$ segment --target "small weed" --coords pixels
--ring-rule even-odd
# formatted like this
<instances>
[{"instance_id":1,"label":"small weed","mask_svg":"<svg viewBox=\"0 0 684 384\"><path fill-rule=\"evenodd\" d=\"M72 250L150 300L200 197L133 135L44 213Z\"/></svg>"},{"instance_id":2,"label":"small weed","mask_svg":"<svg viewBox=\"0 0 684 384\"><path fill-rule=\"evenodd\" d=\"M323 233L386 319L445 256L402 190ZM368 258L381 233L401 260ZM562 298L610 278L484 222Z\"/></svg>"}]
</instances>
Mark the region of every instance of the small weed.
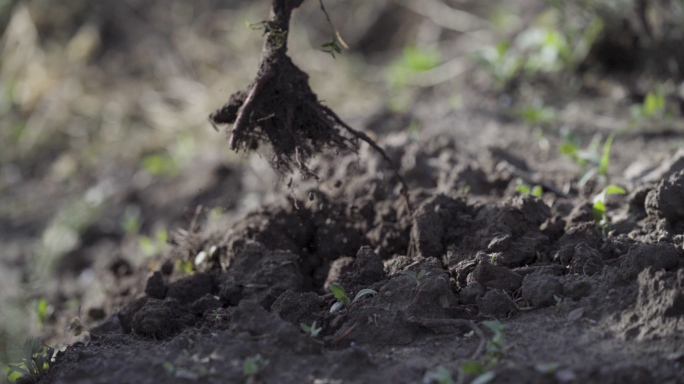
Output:
<instances>
[{"instance_id":1,"label":"small weed","mask_svg":"<svg viewBox=\"0 0 684 384\"><path fill-rule=\"evenodd\" d=\"M139 207L135 205L130 205L125 208L124 217L121 225L127 235L136 234L138 233L141 227L140 217L141 213Z\"/></svg>"},{"instance_id":2,"label":"small weed","mask_svg":"<svg viewBox=\"0 0 684 384\"><path fill-rule=\"evenodd\" d=\"M554 295L554 299L556 303L555 306L558 309L563 302L564 300L564 298L560 296L556 295Z\"/></svg>"},{"instance_id":3,"label":"small weed","mask_svg":"<svg viewBox=\"0 0 684 384\"><path fill-rule=\"evenodd\" d=\"M504 335L505 327L498 321L485 321L481 323L491 330L494 334L491 340L488 341L486 347L486 353L484 358L485 366L491 368L495 367L503 356L505 351L505 340Z\"/></svg>"},{"instance_id":4,"label":"small weed","mask_svg":"<svg viewBox=\"0 0 684 384\"><path fill-rule=\"evenodd\" d=\"M486 351L484 356L478 361L468 361L460 365L457 384L462 384L465 379L465 375L478 375L471 383L475 383L484 384L490 382L495 376L495 372L492 371L498 364L501 359L504 355L506 348L504 335L505 327L498 321L485 321L481 323L493 332L493 336L486 344ZM472 333L469 332L470 335L465 337L472 337Z\"/></svg>"},{"instance_id":5,"label":"small weed","mask_svg":"<svg viewBox=\"0 0 684 384\"><path fill-rule=\"evenodd\" d=\"M421 271L417 273L414 271L407 270L405 271L400 272L400 274L409 276L413 278L419 286L421 280L427 275L428 275L425 270L421 270Z\"/></svg>"},{"instance_id":6,"label":"small weed","mask_svg":"<svg viewBox=\"0 0 684 384\"><path fill-rule=\"evenodd\" d=\"M601 134L596 134L587 148L583 150L579 148L577 139L570 131L564 131L563 134L565 142L559 148L561 154L568 156L583 169L583 173L578 182L578 186L581 188L590 180L597 175L601 177L603 182L607 182L608 178L608 169L610 161L610 150L615 136L612 132L603 144L601 152L599 149L601 146Z\"/></svg>"},{"instance_id":7,"label":"small weed","mask_svg":"<svg viewBox=\"0 0 684 384\"><path fill-rule=\"evenodd\" d=\"M655 92L649 92L646 96L642 104L638 105L633 105L630 110L633 121L636 121L646 119L661 119L665 117L666 107L666 101L664 92L660 91Z\"/></svg>"},{"instance_id":8,"label":"small weed","mask_svg":"<svg viewBox=\"0 0 684 384\"><path fill-rule=\"evenodd\" d=\"M330 309L330 313L334 313L340 310L341 308L350 303L350 300L347 295L343 287L337 284L330 285L330 289L334 296L337 300ZM364 296L371 294L377 294L377 291L370 289L363 289L359 291L351 302L354 303Z\"/></svg>"},{"instance_id":9,"label":"small weed","mask_svg":"<svg viewBox=\"0 0 684 384\"><path fill-rule=\"evenodd\" d=\"M188 261L184 260L177 260L175 268L179 271L184 274L193 274L195 271L194 267L193 262Z\"/></svg>"},{"instance_id":10,"label":"small weed","mask_svg":"<svg viewBox=\"0 0 684 384\"><path fill-rule=\"evenodd\" d=\"M39 326L43 328L46 320L54 311L54 307L48 303L45 299L41 299L34 301L33 306Z\"/></svg>"},{"instance_id":11,"label":"small weed","mask_svg":"<svg viewBox=\"0 0 684 384\"><path fill-rule=\"evenodd\" d=\"M316 321L314 320L312 324L308 325L304 323L300 323L300 325L301 329L315 339L323 329L322 327L316 327Z\"/></svg>"},{"instance_id":12,"label":"small weed","mask_svg":"<svg viewBox=\"0 0 684 384\"><path fill-rule=\"evenodd\" d=\"M393 86L401 86L410 82L411 78L423 72L433 69L442 63L442 56L440 51L435 48L431 49L410 45L404 48L404 49L401 57L391 63L387 69L387 76L389 84Z\"/></svg>"},{"instance_id":13,"label":"small weed","mask_svg":"<svg viewBox=\"0 0 684 384\"><path fill-rule=\"evenodd\" d=\"M474 56L475 62L490 73L495 85L501 90L519 76L534 77L541 73L553 73L566 70L572 70L583 61L603 28L603 20L594 13L590 12L579 14L572 20L567 19L563 10L554 8L550 8L540 14L536 22L529 28L523 31L513 40L500 40L496 45L487 47Z\"/></svg>"},{"instance_id":14,"label":"small weed","mask_svg":"<svg viewBox=\"0 0 684 384\"><path fill-rule=\"evenodd\" d=\"M455 384L451 374L449 370L442 366L438 366L435 370L429 371L424 375L423 379L423 383L428 384L432 383L443 384Z\"/></svg>"},{"instance_id":15,"label":"small weed","mask_svg":"<svg viewBox=\"0 0 684 384\"><path fill-rule=\"evenodd\" d=\"M20 377L26 378L29 382L38 382L43 376L49 368L55 349L50 347L44 348L39 337L30 339L27 339L22 348L18 349L9 350L10 358L14 363L7 364L6 372L7 380L11 382L16 380Z\"/></svg>"},{"instance_id":16,"label":"small weed","mask_svg":"<svg viewBox=\"0 0 684 384\"><path fill-rule=\"evenodd\" d=\"M605 230L610 224L609 220L606 215L606 210L605 201L607 196L615 194L625 194L626 190L616 185L611 184L606 187L603 191L595 196L593 200L592 212L595 220L600 229Z\"/></svg>"},{"instance_id":17,"label":"small weed","mask_svg":"<svg viewBox=\"0 0 684 384\"><path fill-rule=\"evenodd\" d=\"M524 194L528 194L537 197L541 197L543 192L543 188L538 185L533 186L535 187L531 187L523 182L519 182L515 189L516 191L521 193Z\"/></svg>"},{"instance_id":18,"label":"small weed","mask_svg":"<svg viewBox=\"0 0 684 384\"><path fill-rule=\"evenodd\" d=\"M159 229L155 234L154 240L146 236L140 236L139 240L139 244L141 255L145 258L151 257L165 252L168 247L167 243L168 237L168 232L163 229Z\"/></svg>"},{"instance_id":19,"label":"small weed","mask_svg":"<svg viewBox=\"0 0 684 384\"><path fill-rule=\"evenodd\" d=\"M243 367L243 375L246 379L246 383L250 384L254 383L258 374L269 364L269 360L265 359L259 354L255 355L256 356L249 357L244 360Z\"/></svg>"},{"instance_id":20,"label":"small weed","mask_svg":"<svg viewBox=\"0 0 684 384\"><path fill-rule=\"evenodd\" d=\"M524 108L519 112L520 117L528 124L533 126L546 124L550 123L554 121L556 117L556 112L553 108L541 106L536 106L532 105Z\"/></svg>"}]
</instances>

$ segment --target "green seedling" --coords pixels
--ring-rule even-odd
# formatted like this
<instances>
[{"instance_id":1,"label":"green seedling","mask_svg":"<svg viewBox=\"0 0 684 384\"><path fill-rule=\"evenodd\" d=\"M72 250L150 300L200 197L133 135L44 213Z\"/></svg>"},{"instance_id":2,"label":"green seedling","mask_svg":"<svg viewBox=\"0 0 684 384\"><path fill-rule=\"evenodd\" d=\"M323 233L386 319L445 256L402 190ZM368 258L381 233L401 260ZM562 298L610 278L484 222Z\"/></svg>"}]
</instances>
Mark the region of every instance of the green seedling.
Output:
<instances>
[{"instance_id":1,"label":"green seedling","mask_svg":"<svg viewBox=\"0 0 684 384\"><path fill-rule=\"evenodd\" d=\"M269 364L269 360L265 359L259 354L255 355L256 356L249 357L244 360L243 367L243 375L246 379L246 383L250 384L254 383L258 374Z\"/></svg>"},{"instance_id":2,"label":"green seedling","mask_svg":"<svg viewBox=\"0 0 684 384\"><path fill-rule=\"evenodd\" d=\"M21 377L28 382L34 383L39 381L44 375L49 368L54 352L54 348L49 347L45 348L42 344L40 338L36 337L37 338L27 339L22 348L10 350L9 352L12 363L8 364L6 369L7 381L14 381Z\"/></svg>"},{"instance_id":3,"label":"green seedling","mask_svg":"<svg viewBox=\"0 0 684 384\"><path fill-rule=\"evenodd\" d=\"M415 279L416 283L419 284L422 279L427 275L429 274L424 270L419 271L421 272L416 273L415 271L407 270L405 271L400 272L400 274L409 276Z\"/></svg>"},{"instance_id":4,"label":"green seedling","mask_svg":"<svg viewBox=\"0 0 684 384\"><path fill-rule=\"evenodd\" d=\"M540 106L527 106L520 111L519 114L522 119L530 125L534 126L537 125L541 125L550 123L554 121L556 117L556 112L553 108Z\"/></svg>"},{"instance_id":5,"label":"green seedling","mask_svg":"<svg viewBox=\"0 0 684 384\"><path fill-rule=\"evenodd\" d=\"M543 188L538 185L533 186L535 187L531 187L527 184L522 182L516 186L515 190L523 194L528 194L537 197L541 197L543 192Z\"/></svg>"},{"instance_id":6,"label":"green seedling","mask_svg":"<svg viewBox=\"0 0 684 384\"><path fill-rule=\"evenodd\" d=\"M451 384L454 384L454 381L450 371L442 366L438 366L435 370L429 371L424 375L423 379L423 383Z\"/></svg>"},{"instance_id":7,"label":"green seedling","mask_svg":"<svg viewBox=\"0 0 684 384\"><path fill-rule=\"evenodd\" d=\"M595 196L593 200L592 212L598 226L603 229L606 229L610 224L609 220L606 215L606 210L605 201L607 196L615 194L625 194L626 190L616 185L608 185L603 191Z\"/></svg>"},{"instance_id":8,"label":"green seedling","mask_svg":"<svg viewBox=\"0 0 684 384\"><path fill-rule=\"evenodd\" d=\"M50 315L54 312L54 308L50 305L48 303L45 299L40 299L35 301L33 305L37 320L40 327L44 327L45 322Z\"/></svg>"},{"instance_id":9,"label":"green seedling","mask_svg":"<svg viewBox=\"0 0 684 384\"><path fill-rule=\"evenodd\" d=\"M395 86L399 86L406 85L415 76L430 70L436 67L442 63L442 57L441 52L437 49L432 49L409 45L403 49L402 56L391 63L387 69L387 78L390 85Z\"/></svg>"},{"instance_id":10,"label":"green seedling","mask_svg":"<svg viewBox=\"0 0 684 384\"><path fill-rule=\"evenodd\" d=\"M316 321L314 320L312 324L308 325L304 323L300 323L300 325L301 329L315 339L323 329L322 327L316 327Z\"/></svg>"},{"instance_id":11,"label":"green seedling","mask_svg":"<svg viewBox=\"0 0 684 384\"><path fill-rule=\"evenodd\" d=\"M159 229L155 234L154 240L146 236L140 236L139 243L141 255L145 258L151 257L165 252L167 248L168 232L163 229Z\"/></svg>"},{"instance_id":12,"label":"green seedling","mask_svg":"<svg viewBox=\"0 0 684 384\"><path fill-rule=\"evenodd\" d=\"M664 92L660 91L657 92L649 92L646 96L642 104L632 106L630 110L633 120L664 118L666 110L666 101Z\"/></svg>"},{"instance_id":13,"label":"green seedling","mask_svg":"<svg viewBox=\"0 0 684 384\"><path fill-rule=\"evenodd\" d=\"M330 313L334 313L340 310L341 308L350 303L350 300L347 295L343 287L338 284L330 284L330 289L334 296L337 300L330 309ZM364 296L372 294L377 294L377 291L370 289L363 289L359 291L351 302L351 303L357 302L359 300Z\"/></svg>"},{"instance_id":14,"label":"green seedling","mask_svg":"<svg viewBox=\"0 0 684 384\"><path fill-rule=\"evenodd\" d=\"M488 341L486 346L485 365L490 368L495 367L503 356L506 348L504 335L505 327L498 321L485 321L481 323L491 330L494 334L491 340Z\"/></svg>"},{"instance_id":15,"label":"green seedling","mask_svg":"<svg viewBox=\"0 0 684 384\"><path fill-rule=\"evenodd\" d=\"M189 261L183 260L177 260L175 268L177 270L184 274L193 274L195 271L193 263Z\"/></svg>"},{"instance_id":16,"label":"green seedling","mask_svg":"<svg viewBox=\"0 0 684 384\"><path fill-rule=\"evenodd\" d=\"M583 150L579 148L576 137L569 130L563 133L565 141L559 148L560 153L568 156L583 169L583 173L578 182L578 186L582 187L597 174L606 182L608 178L608 169L610 161L610 151L615 134L611 133L604 143L601 151L598 150L601 146L601 134L596 134L587 148Z\"/></svg>"},{"instance_id":17,"label":"green seedling","mask_svg":"<svg viewBox=\"0 0 684 384\"><path fill-rule=\"evenodd\" d=\"M502 89L513 82L519 76L533 77L543 73L553 73L566 70L572 70L583 61L603 28L604 23L601 18L593 14L584 16L585 22L579 23L566 21L563 10L549 9L539 15L538 20L531 27L524 30L513 40L503 40L492 46L487 47L474 56L476 63L489 72L497 87Z\"/></svg>"}]
</instances>

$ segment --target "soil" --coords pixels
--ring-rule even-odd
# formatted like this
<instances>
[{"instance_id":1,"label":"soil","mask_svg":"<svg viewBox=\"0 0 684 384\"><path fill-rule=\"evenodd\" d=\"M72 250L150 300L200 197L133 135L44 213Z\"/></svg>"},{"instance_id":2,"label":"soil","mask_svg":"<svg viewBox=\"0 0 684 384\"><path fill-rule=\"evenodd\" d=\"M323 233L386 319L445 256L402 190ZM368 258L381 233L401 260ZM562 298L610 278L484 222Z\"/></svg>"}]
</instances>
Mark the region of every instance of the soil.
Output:
<instances>
[{"instance_id":1,"label":"soil","mask_svg":"<svg viewBox=\"0 0 684 384\"><path fill-rule=\"evenodd\" d=\"M482 147L482 141L459 142L458 135L474 135L454 129L426 139L412 139L407 133L394 133L380 141L398 161L412 189L411 202L417 209L411 218L404 205L396 182L378 154L369 150L350 155L315 159L316 173L330 176L295 200L288 193L248 214L231 227L188 232L171 253L183 258L214 248L213 256L188 277L168 267L149 275L142 294L90 330L90 339L59 353L43 383L108 382L115 376L119 382L243 382L243 361L258 355L269 362L253 378L254 382L303 383L421 382L425 373L441 365L455 373L464 361L483 361L477 336L467 337L469 320L483 330L482 321L496 319L504 326L505 345L501 362L489 368L495 375L491 382L680 383L683 376L684 291L683 214L677 207L684 196L684 171L676 172L629 195L610 198L611 231L599 229L582 197L562 197L547 191L542 198L512 193L510 186L521 167L532 172L536 159L505 147ZM343 287L351 299L364 288L375 291L330 313L336 299L326 290L332 282ZM314 324L323 329L316 339L302 331L300 324ZM497 122L496 127L503 136L511 127ZM479 153L493 163L472 160ZM466 194L460 185L477 185ZM409 258L409 244L415 244L415 250Z\"/></svg>"},{"instance_id":2,"label":"soil","mask_svg":"<svg viewBox=\"0 0 684 384\"><path fill-rule=\"evenodd\" d=\"M482 91L472 79L464 78L423 92L408 113L374 109L356 127L376 138L409 187L406 205L403 183L383 155L364 143L357 152L314 153L331 140L330 131L314 142L304 174L282 182L263 203L246 213L235 204L247 198L255 178L246 165L229 167L216 160L194 164L173 181L138 187L132 182L114 195L119 196L102 218L87 228L81 244L60 262L60 276L70 285L87 265L112 289L104 294L83 291L86 337L58 352L40 383L382 383L429 383L428 375L444 368L463 383L684 383L684 152L668 145L684 136L679 125L664 133L620 135L614 142L609 173L611 184L623 185L629 194L607 196L608 226L596 224L591 201L607 184L596 180L578 188L578 168L556 151L542 148L527 125L501 112L501 97ZM142 266L129 260L122 235L106 230L105 220L119 221L131 200L143 207L142 215L160 215L179 227L169 238L170 249L154 261ZM577 131L586 143L595 133L609 130L591 122L610 101L585 91L573 100L586 114ZM234 122L248 94L242 91L232 98L225 122ZM540 198L515 191L520 181L544 187ZM450 87L458 87L465 103L456 109L449 103ZM211 221L202 207L224 206L222 219ZM282 152L284 168L299 168L289 147ZM331 285L343 287L347 301L331 294ZM562 141L556 132L546 136L555 150ZM419 136L406 128L412 120L419 124ZM185 221L185 207L200 207ZM321 332L314 336L302 329L313 325ZM319 102L306 84L309 102ZM292 73L300 70L284 55ZM62 342L74 338L64 335L53 338Z\"/></svg>"}]
</instances>

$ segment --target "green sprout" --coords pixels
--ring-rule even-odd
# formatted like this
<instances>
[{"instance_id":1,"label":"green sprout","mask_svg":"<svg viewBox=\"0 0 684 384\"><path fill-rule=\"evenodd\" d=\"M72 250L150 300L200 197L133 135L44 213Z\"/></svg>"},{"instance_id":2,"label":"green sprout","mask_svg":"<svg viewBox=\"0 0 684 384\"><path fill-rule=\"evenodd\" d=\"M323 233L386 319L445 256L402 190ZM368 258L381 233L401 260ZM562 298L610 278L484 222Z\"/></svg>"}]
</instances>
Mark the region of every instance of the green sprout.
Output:
<instances>
[{"instance_id":1,"label":"green sprout","mask_svg":"<svg viewBox=\"0 0 684 384\"><path fill-rule=\"evenodd\" d=\"M498 321L485 321L481 323L491 330L494 334L491 340L488 341L486 346L485 363L488 367L492 368L497 365L504 354L506 348L504 335L505 327Z\"/></svg>"},{"instance_id":2,"label":"green sprout","mask_svg":"<svg viewBox=\"0 0 684 384\"><path fill-rule=\"evenodd\" d=\"M246 379L246 383L250 384L254 383L258 374L269 364L269 360L265 359L259 354L255 355L256 356L249 357L244 360L243 367L243 375Z\"/></svg>"},{"instance_id":3,"label":"green sprout","mask_svg":"<svg viewBox=\"0 0 684 384\"><path fill-rule=\"evenodd\" d=\"M42 299L36 300L33 304L34 309L37 319L38 323L41 328L44 327L45 322L50 315L54 312L54 308L50 305L48 303L46 300L41 298Z\"/></svg>"},{"instance_id":4,"label":"green sprout","mask_svg":"<svg viewBox=\"0 0 684 384\"><path fill-rule=\"evenodd\" d=\"M425 270L421 270L421 271L417 273L414 271L407 270L405 271L400 272L400 274L409 276L415 279L415 280L418 285L422 279L427 275L428 275Z\"/></svg>"},{"instance_id":5,"label":"green sprout","mask_svg":"<svg viewBox=\"0 0 684 384\"><path fill-rule=\"evenodd\" d=\"M660 91L656 92L649 92L646 96L642 104L638 105L633 105L630 110L633 120L649 119L660 118L664 117L666 109L666 101L664 92Z\"/></svg>"},{"instance_id":6,"label":"green sprout","mask_svg":"<svg viewBox=\"0 0 684 384\"><path fill-rule=\"evenodd\" d=\"M44 348L39 337L26 340L22 348L10 350L10 359L15 362L7 365L6 369L7 381L14 381L21 377L28 382L34 383L39 381L44 375L49 368L54 352L54 348L50 347Z\"/></svg>"},{"instance_id":7,"label":"green sprout","mask_svg":"<svg viewBox=\"0 0 684 384\"><path fill-rule=\"evenodd\" d=\"M522 182L521 182L516 186L515 191L519 192L523 194L528 194L537 197L541 197L543 192L543 188L539 185L535 185L534 187L530 188L530 186Z\"/></svg>"},{"instance_id":8,"label":"green sprout","mask_svg":"<svg viewBox=\"0 0 684 384\"><path fill-rule=\"evenodd\" d=\"M608 185L603 191L595 196L593 200L592 212L598 226L602 229L606 229L610 224L609 220L606 215L606 210L605 201L607 196L617 194L625 194L626 190L616 185Z\"/></svg>"},{"instance_id":9,"label":"green sprout","mask_svg":"<svg viewBox=\"0 0 684 384\"><path fill-rule=\"evenodd\" d=\"M329 288L337 300L330 309L330 313L334 313L340 310L341 308L350 303L350 300L347 295L343 287L338 284L331 284ZM377 294L377 291L370 289L363 289L359 291L351 302L351 304L360 300L363 296Z\"/></svg>"},{"instance_id":10,"label":"green sprout","mask_svg":"<svg viewBox=\"0 0 684 384\"><path fill-rule=\"evenodd\" d=\"M320 327L316 328L316 321L314 320L312 324L308 325L304 323L300 323L300 326L302 330L308 334L313 338L316 338L322 330L324 328Z\"/></svg>"},{"instance_id":11,"label":"green sprout","mask_svg":"<svg viewBox=\"0 0 684 384\"><path fill-rule=\"evenodd\" d=\"M159 229L155 234L154 239L143 235L139 239L139 246L141 253L141 255L145 258L151 257L165 252L167 248L168 232L164 229Z\"/></svg>"},{"instance_id":12,"label":"green sprout","mask_svg":"<svg viewBox=\"0 0 684 384\"><path fill-rule=\"evenodd\" d=\"M185 274L193 274L195 271L194 267L193 262L184 260L177 260L176 265L176 270L177 270Z\"/></svg>"},{"instance_id":13,"label":"green sprout","mask_svg":"<svg viewBox=\"0 0 684 384\"><path fill-rule=\"evenodd\" d=\"M523 108L519 113L520 117L526 122L531 125L540 125L547 124L553 122L556 117L556 112L553 108L541 106L530 105Z\"/></svg>"},{"instance_id":14,"label":"green sprout","mask_svg":"<svg viewBox=\"0 0 684 384\"><path fill-rule=\"evenodd\" d=\"M601 146L601 135L597 133L587 148L583 150L579 148L576 137L570 131L565 131L563 134L565 141L559 148L560 153L568 156L583 169L583 173L578 182L578 186L582 187L597 174L606 182L608 178L608 169L610 161L610 151L615 134L611 133L603 144L602 151L598 151Z\"/></svg>"},{"instance_id":15,"label":"green sprout","mask_svg":"<svg viewBox=\"0 0 684 384\"><path fill-rule=\"evenodd\" d=\"M455 384L450 371L444 367L440 365L434 370L426 372L423 378L423 382L426 383L449 384Z\"/></svg>"},{"instance_id":16,"label":"green sprout","mask_svg":"<svg viewBox=\"0 0 684 384\"><path fill-rule=\"evenodd\" d=\"M391 85L398 86L404 85L410 82L413 77L436 67L442 63L442 56L439 49L431 49L410 45L404 48L404 49L401 57L390 64L387 70L388 81Z\"/></svg>"}]
</instances>

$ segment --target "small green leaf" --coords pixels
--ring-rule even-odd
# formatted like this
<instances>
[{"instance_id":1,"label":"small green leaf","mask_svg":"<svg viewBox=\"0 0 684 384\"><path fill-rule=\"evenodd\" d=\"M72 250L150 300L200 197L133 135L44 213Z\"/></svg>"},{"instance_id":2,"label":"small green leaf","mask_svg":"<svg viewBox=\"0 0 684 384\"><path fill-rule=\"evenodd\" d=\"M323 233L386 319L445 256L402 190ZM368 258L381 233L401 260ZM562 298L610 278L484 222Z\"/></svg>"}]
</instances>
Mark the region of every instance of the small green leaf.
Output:
<instances>
[{"instance_id":1,"label":"small green leaf","mask_svg":"<svg viewBox=\"0 0 684 384\"><path fill-rule=\"evenodd\" d=\"M543 190L541 186L538 185L532 188L531 195L532 195L536 197L541 197L543 192Z\"/></svg>"},{"instance_id":2,"label":"small green leaf","mask_svg":"<svg viewBox=\"0 0 684 384\"><path fill-rule=\"evenodd\" d=\"M463 369L463 373L470 374L476 374L478 375L484 373L486 370L484 366L480 363L475 361L471 361L464 363L461 366L462 371Z\"/></svg>"},{"instance_id":3,"label":"small green leaf","mask_svg":"<svg viewBox=\"0 0 684 384\"><path fill-rule=\"evenodd\" d=\"M597 200L593 205L592 209L592 213L594 218L597 222L601 222L604 218L606 209L604 204L603 201Z\"/></svg>"},{"instance_id":4,"label":"small green leaf","mask_svg":"<svg viewBox=\"0 0 684 384\"><path fill-rule=\"evenodd\" d=\"M611 184L605 188L604 192L606 196L616 194L626 194L626 190L616 185Z\"/></svg>"},{"instance_id":5,"label":"small green leaf","mask_svg":"<svg viewBox=\"0 0 684 384\"><path fill-rule=\"evenodd\" d=\"M361 289L356 295L352 302L353 303L357 301L364 296L369 295L373 295L377 294L377 291L370 289Z\"/></svg>"},{"instance_id":6,"label":"small green leaf","mask_svg":"<svg viewBox=\"0 0 684 384\"><path fill-rule=\"evenodd\" d=\"M336 299L344 304L348 304L349 300L343 287L337 284L334 284L330 285L330 290L333 294Z\"/></svg>"},{"instance_id":7,"label":"small green leaf","mask_svg":"<svg viewBox=\"0 0 684 384\"><path fill-rule=\"evenodd\" d=\"M604 145L600 161L598 173L605 175L607 175L608 168L610 159L610 150L615 134L611 133L605 142Z\"/></svg>"}]
</instances>

